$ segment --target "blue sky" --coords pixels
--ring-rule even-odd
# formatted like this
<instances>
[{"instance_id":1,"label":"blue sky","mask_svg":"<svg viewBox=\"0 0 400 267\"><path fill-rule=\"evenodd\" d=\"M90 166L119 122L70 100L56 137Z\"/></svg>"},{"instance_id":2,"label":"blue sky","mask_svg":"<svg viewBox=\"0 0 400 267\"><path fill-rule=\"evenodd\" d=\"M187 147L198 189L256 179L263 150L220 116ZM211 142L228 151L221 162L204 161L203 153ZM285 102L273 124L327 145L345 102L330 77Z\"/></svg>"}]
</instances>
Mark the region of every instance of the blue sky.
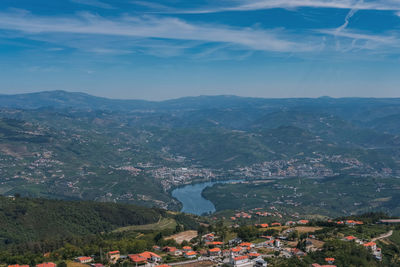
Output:
<instances>
[{"instance_id":1,"label":"blue sky","mask_svg":"<svg viewBox=\"0 0 400 267\"><path fill-rule=\"evenodd\" d=\"M129 0L0 0L0 93L18 93L51 90L81 91L96 95L117 98L134 98L158 100L187 96L229 94L260 97L317 97L327 95L335 97L359 96L364 97L400 97L400 0L369 1L335 0L167 0L160 1Z\"/></svg>"}]
</instances>

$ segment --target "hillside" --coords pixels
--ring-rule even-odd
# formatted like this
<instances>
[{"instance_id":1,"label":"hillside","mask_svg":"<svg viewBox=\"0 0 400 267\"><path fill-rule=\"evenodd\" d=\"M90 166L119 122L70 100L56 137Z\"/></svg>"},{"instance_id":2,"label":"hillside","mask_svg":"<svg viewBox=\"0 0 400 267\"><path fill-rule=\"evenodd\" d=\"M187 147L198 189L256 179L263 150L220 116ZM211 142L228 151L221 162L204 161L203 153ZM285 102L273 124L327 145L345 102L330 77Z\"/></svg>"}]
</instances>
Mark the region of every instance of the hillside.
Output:
<instances>
[{"instance_id":1,"label":"hillside","mask_svg":"<svg viewBox=\"0 0 400 267\"><path fill-rule=\"evenodd\" d=\"M121 202L179 210L180 204L169 194L174 188L186 184L208 180L230 179L313 178L325 178L340 175L352 177L392 178L400 176L400 128L393 123L400 113L400 99L352 98L282 99L245 98L233 96L205 96L184 98L159 102L105 99L84 94L55 91L30 94L0 96L0 193L4 195L20 194L24 196L67 199Z\"/></svg>"},{"instance_id":2,"label":"hillside","mask_svg":"<svg viewBox=\"0 0 400 267\"><path fill-rule=\"evenodd\" d=\"M185 217L172 215L163 210L147 208L133 205L125 204L73 201L49 200L44 199L16 198L0 197L0 247L16 244L36 242L43 240L67 240L73 237L77 237L111 231L121 227L136 226L151 224L156 223L163 218L177 219L181 224L185 224ZM190 224L193 220L188 217L186 219Z\"/></svg>"},{"instance_id":3,"label":"hillside","mask_svg":"<svg viewBox=\"0 0 400 267\"><path fill-rule=\"evenodd\" d=\"M215 204L217 211L231 210L235 212L267 207L270 212L278 211L284 216L293 219L299 214L310 218L322 216L329 217L344 215L359 214L366 212L377 211L385 212L388 214L400 216L400 209L397 203L400 201L400 183L399 179L382 178L378 179L367 177L336 176L336 177L321 179L301 179L296 178L259 180L235 184L219 184L206 188L203 192L203 196L211 201Z\"/></svg>"}]
</instances>

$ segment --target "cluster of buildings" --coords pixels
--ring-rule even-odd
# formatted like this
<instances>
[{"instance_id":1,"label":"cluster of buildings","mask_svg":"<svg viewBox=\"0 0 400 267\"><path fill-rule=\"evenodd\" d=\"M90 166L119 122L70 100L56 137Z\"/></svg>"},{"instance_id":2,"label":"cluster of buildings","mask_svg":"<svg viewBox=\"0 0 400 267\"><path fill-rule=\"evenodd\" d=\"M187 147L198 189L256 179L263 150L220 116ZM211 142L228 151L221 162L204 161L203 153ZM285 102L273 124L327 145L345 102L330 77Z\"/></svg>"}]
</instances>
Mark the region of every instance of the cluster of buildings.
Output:
<instances>
[{"instance_id":1,"label":"cluster of buildings","mask_svg":"<svg viewBox=\"0 0 400 267\"><path fill-rule=\"evenodd\" d=\"M241 218L244 219L251 219L256 216L257 217L269 217L267 216L283 218L283 215L277 211L276 207L272 206L269 208L276 211L269 212L267 211L262 211L262 208L255 208L251 210L247 211L236 211L236 213L231 217L229 218L233 221L234 221Z\"/></svg>"},{"instance_id":2,"label":"cluster of buildings","mask_svg":"<svg viewBox=\"0 0 400 267\"><path fill-rule=\"evenodd\" d=\"M43 263L37 264L36 267L56 267L57 265L55 263L51 262L45 262ZM13 265L8 265L8 267L31 267L28 265L22 265L17 264Z\"/></svg>"},{"instance_id":3,"label":"cluster of buildings","mask_svg":"<svg viewBox=\"0 0 400 267\"><path fill-rule=\"evenodd\" d=\"M323 164L318 161L313 162L310 160L305 161L297 159L290 159L288 160L279 160L263 162L240 168L236 172L237 175L244 176L248 178L260 178L283 177L320 177L333 176L334 174L333 170L327 167Z\"/></svg>"},{"instance_id":4,"label":"cluster of buildings","mask_svg":"<svg viewBox=\"0 0 400 267\"><path fill-rule=\"evenodd\" d=\"M191 183L195 180L202 180L202 181L211 179L215 179L218 175L211 170L206 168L188 167L173 168L167 167L163 167L159 168L146 170L150 175L160 181L161 185L163 186L164 190L168 190L173 186L177 186Z\"/></svg>"},{"instance_id":5,"label":"cluster of buildings","mask_svg":"<svg viewBox=\"0 0 400 267\"><path fill-rule=\"evenodd\" d=\"M366 242L354 236L347 236L342 239L343 241L354 242L355 242L361 245L362 245L371 252L374 257L378 260L382 260L382 252L381 248L377 247L377 245L376 243L372 241L368 241Z\"/></svg>"},{"instance_id":6,"label":"cluster of buildings","mask_svg":"<svg viewBox=\"0 0 400 267\"><path fill-rule=\"evenodd\" d=\"M337 221L336 224L341 225L355 226L356 225L363 225L363 222L361 221L350 220L347 220L343 221ZM328 222L333 222L329 220L328 220Z\"/></svg>"}]
</instances>

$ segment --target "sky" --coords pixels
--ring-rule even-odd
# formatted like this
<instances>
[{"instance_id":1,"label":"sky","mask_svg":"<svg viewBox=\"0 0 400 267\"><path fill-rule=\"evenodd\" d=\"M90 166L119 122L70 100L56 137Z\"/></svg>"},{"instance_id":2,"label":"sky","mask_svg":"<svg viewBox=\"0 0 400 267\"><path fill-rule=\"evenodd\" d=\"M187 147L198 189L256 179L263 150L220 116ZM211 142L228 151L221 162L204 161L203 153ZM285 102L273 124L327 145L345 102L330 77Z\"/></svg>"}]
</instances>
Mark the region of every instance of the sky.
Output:
<instances>
[{"instance_id":1,"label":"sky","mask_svg":"<svg viewBox=\"0 0 400 267\"><path fill-rule=\"evenodd\" d=\"M206 95L232 95L273 98L288 97L400 97L400 0L225 0L0 0L0 94L11 94L53 90L77 91L112 98L160 100L189 96Z\"/></svg>"}]
</instances>

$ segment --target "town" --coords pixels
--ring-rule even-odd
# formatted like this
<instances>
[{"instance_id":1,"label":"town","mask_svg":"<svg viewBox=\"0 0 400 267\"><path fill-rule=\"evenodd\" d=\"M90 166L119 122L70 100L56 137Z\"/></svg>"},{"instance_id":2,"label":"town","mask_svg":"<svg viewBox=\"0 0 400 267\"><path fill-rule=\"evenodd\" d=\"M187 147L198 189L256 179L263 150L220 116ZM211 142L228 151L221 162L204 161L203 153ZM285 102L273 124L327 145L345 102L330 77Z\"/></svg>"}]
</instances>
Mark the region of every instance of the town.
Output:
<instances>
[{"instance_id":1,"label":"town","mask_svg":"<svg viewBox=\"0 0 400 267\"><path fill-rule=\"evenodd\" d=\"M123 254L118 250L111 250L99 255L82 255L72 259L66 266L81 267L89 266L93 267L116 266L166 267L179 266L185 267L204 266L249 267L260 267L275 266L281 260L294 259L300 262L309 254L319 252L324 256L323 260L311 263L309 267L335 267L335 256L325 248L327 230L335 228L338 232L334 237L337 241L351 244L359 247L372 256L375 261L380 262L383 258L382 248L378 246L377 241L390 237L393 233L392 229L378 235L373 238L366 238L365 233L359 236L345 233L357 233L361 230L376 229L385 225L396 225L400 223L400 219L383 219L375 223L365 223L359 220L348 219L340 220L329 220L322 222L318 222L301 219L296 221L276 222L242 226L232 224L228 228L220 222L215 225L213 232L203 232L208 228L203 226L201 231L186 231L180 232L167 239L175 239L177 246L162 246L154 245L150 251L144 251L133 254ZM35 267L64 267L66 263L43 262ZM249 214L243 213L236 214L235 218L249 218ZM14 264L7 267L29 267L29 265ZM266 216L265 212L256 212L254 216ZM232 239L226 239L229 235Z\"/></svg>"}]
</instances>

